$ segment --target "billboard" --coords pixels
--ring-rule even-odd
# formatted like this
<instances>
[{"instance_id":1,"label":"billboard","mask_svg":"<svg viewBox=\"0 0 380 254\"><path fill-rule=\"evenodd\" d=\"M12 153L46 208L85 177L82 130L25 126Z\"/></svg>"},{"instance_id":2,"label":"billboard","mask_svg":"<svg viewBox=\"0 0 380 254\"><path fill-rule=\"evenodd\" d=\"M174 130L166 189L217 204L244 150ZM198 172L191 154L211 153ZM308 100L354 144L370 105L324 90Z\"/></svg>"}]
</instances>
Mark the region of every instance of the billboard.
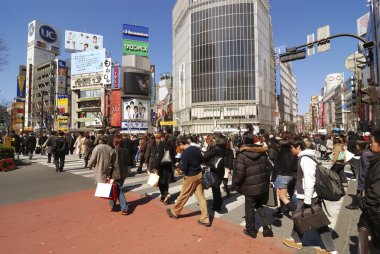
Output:
<instances>
[{"instance_id":1,"label":"billboard","mask_svg":"<svg viewBox=\"0 0 380 254\"><path fill-rule=\"evenodd\" d=\"M121 127L121 90L119 89L115 90L112 90L111 92L110 107L110 125L113 127Z\"/></svg>"},{"instance_id":2,"label":"billboard","mask_svg":"<svg viewBox=\"0 0 380 254\"><path fill-rule=\"evenodd\" d=\"M23 126L25 111L25 103L23 102L13 102L12 105L12 129L16 130L20 130L24 127Z\"/></svg>"},{"instance_id":3,"label":"billboard","mask_svg":"<svg viewBox=\"0 0 380 254\"><path fill-rule=\"evenodd\" d=\"M57 107L59 111L59 115L60 114L68 113L68 96L66 95L58 95L57 100Z\"/></svg>"},{"instance_id":4,"label":"billboard","mask_svg":"<svg viewBox=\"0 0 380 254\"><path fill-rule=\"evenodd\" d=\"M24 76L18 76L17 79L17 97L20 98L25 98L26 94L26 77Z\"/></svg>"},{"instance_id":5,"label":"billboard","mask_svg":"<svg viewBox=\"0 0 380 254\"><path fill-rule=\"evenodd\" d=\"M71 54L71 75L75 75L80 74L96 72L103 72L103 64L105 57L105 49L101 49L99 50L91 51L87 52L85 51Z\"/></svg>"},{"instance_id":6,"label":"billboard","mask_svg":"<svg viewBox=\"0 0 380 254\"><path fill-rule=\"evenodd\" d=\"M28 48L33 48L31 47L40 48L52 52L59 55L60 41L60 31L56 28L36 20L34 20L28 24Z\"/></svg>"},{"instance_id":7,"label":"billboard","mask_svg":"<svg viewBox=\"0 0 380 254\"><path fill-rule=\"evenodd\" d=\"M122 54L125 55L134 55L143 56L147 57L149 54L149 46L148 42L135 41L123 39L122 44Z\"/></svg>"},{"instance_id":8,"label":"billboard","mask_svg":"<svg viewBox=\"0 0 380 254\"><path fill-rule=\"evenodd\" d=\"M141 122L133 121L129 121L127 122L122 122L122 124L121 126L122 130L125 130L136 133L140 133L138 132L144 133L148 130L149 126L148 122Z\"/></svg>"},{"instance_id":9,"label":"billboard","mask_svg":"<svg viewBox=\"0 0 380 254\"><path fill-rule=\"evenodd\" d=\"M139 26L126 24L123 24L123 39L138 41L148 42L149 36L149 31L148 27Z\"/></svg>"},{"instance_id":10,"label":"billboard","mask_svg":"<svg viewBox=\"0 0 380 254\"><path fill-rule=\"evenodd\" d=\"M150 80L150 76L149 74L130 72L124 72L123 75L123 92L124 94L133 95L138 95L149 96L150 88L151 84Z\"/></svg>"},{"instance_id":11,"label":"billboard","mask_svg":"<svg viewBox=\"0 0 380 254\"><path fill-rule=\"evenodd\" d=\"M179 68L179 108L180 110L185 108L185 72L185 63L182 63Z\"/></svg>"},{"instance_id":12,"label":"billboard","mask_svg":"<svg viewBox=\"0 0 380 254\"><path fill-rule=\"evenodd\" d=\"M367 31L368 24L369 22L370 14L369 12L365 14L364 15L357 19L357 35L361 37L364 37L366 35Z\"/></svg>"},{"instance_id":13,"label":"billboard","mask_svg":"<svg viewBox=\"0 0 380 254\"><path fill-rule=\"evenodd\" d=\"M103 36L101 35L78 32L67 30L65 30L65 41L64 46L66 51L72 52L89 51L101 49L103 48Z\"/></svg>"},{"instance_id":14,"label":"billboard","mask_svg":"<svg viewBox=\"0 0 380 254\"><path fill-rule=\"evenodd\" d=\"M123 120L148 120L148 116L149 108L148 106L150 102L148 100L134 99L130 99L132 100L123 101Z\"/></svg>"}]
</instances>

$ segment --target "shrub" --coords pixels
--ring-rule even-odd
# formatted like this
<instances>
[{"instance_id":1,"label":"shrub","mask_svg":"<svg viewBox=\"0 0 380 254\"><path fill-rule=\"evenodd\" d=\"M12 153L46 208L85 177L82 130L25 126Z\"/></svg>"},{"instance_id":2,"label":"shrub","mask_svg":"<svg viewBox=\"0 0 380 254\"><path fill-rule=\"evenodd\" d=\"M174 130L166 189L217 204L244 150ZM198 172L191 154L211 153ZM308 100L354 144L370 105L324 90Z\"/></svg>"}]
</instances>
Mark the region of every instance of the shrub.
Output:
<instances>
[{"instance_id":1,"label":"shrub","mask_svg":"<svg viewBox=\"0 0 380 254\"><path fill-rule=\"evenodd\" d=\"M0 144L0 161L1 159L14 158L14 152L15 150L13 146L8 145Z\"/></svg>"}]
</instances>

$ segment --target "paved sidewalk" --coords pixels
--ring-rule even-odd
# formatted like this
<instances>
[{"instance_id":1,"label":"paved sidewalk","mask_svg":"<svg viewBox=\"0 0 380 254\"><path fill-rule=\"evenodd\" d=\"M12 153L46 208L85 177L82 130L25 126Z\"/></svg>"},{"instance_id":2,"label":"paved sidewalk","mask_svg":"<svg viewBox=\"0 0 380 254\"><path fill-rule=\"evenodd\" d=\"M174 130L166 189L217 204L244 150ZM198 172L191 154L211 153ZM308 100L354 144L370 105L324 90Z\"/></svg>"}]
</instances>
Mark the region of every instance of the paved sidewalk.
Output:
<instances>
[{"instance_id":1,"label":"paved sidewalk","mask_svg":"<svg viewBox=\"0 0 380 254\"><path fill-rule=\"evenodd\" d=\"M126 197L130 204L131 214L126 217L109 211L109 207L106 200L94 198L94 190L86 190L84 191L42 199L9 205L0 206L0 245L3 253L150 253L267 253L294 253L294 251L283 246L279 238L263 238L260 234L257 239L250 239L242 233L242 227L223 220L214 219L210 228L205 227L197 224L200 213L184 209L181 217L177 220L169 218L165 212L166 206L160 202L144 195L128 192Z\"/></svg>"}]
</instances>

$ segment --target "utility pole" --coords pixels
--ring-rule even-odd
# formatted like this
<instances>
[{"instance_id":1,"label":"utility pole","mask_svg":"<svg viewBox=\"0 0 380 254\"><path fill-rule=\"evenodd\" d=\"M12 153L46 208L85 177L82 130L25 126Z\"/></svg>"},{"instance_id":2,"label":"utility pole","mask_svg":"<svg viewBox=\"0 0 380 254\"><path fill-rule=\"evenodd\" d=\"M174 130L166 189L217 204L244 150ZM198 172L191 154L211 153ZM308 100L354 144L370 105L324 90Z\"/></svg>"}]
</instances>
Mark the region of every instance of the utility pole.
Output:
<instances>
[{"instance_id":1,"label":"utility pole","mask_svg":"<svg viewBox=\"0 0 380 254\"><path fill-rule=\"evenodd\" d=\"M44 99L45 91L42 91L42 95L41 106L40 118L41 116L40 129L40 133L42 133L43 121L44 104Z\"/></svg>"}]
</instances>

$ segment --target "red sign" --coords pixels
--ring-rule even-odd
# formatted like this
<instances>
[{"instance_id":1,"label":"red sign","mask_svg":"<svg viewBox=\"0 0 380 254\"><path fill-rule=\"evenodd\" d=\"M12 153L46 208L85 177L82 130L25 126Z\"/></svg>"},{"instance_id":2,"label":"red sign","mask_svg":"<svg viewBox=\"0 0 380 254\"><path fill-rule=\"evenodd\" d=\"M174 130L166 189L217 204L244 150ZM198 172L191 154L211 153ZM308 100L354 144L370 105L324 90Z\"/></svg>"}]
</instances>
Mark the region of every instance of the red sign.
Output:
<instances>
[{"instance_id":1,"label":"red sign","mask_svg":"<svg viewBox=\"0 0 380 254\"><path fill-rule=\"evenodd\" d=\"M110 125L113 127L121 127L121 103L122 105L121 98L121 89L111 90L110 109Z\"/></svg>"},{"instance_id":2,"label":"red sign","mask_svg":"<svg viewBox=\"0 0 380 254\"><path fill-rule=\"evenodd\" d=\"M114 78L113 82L114 86L112 86L116 89L119 88L118 81L119 76L118 71L118 66L115 66L114 69Z\"/></svg>"}]
</instances>

